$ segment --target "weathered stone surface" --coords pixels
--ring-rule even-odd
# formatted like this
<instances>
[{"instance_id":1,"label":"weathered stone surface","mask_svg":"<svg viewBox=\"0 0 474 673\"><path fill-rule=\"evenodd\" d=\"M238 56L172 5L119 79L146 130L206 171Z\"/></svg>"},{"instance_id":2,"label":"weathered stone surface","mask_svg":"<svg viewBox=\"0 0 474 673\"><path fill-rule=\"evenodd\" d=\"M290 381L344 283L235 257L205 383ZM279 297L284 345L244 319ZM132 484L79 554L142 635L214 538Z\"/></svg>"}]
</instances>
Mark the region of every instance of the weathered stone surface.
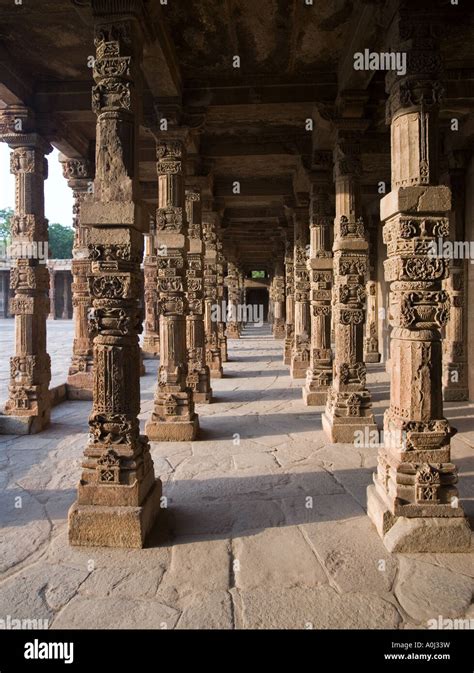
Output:
<instances>
[{"instance_id":1,"label":"weathered stone surface","mask_svg":"<svg viewBox=\"0 0 474 673\"><path fill-rule=\"evenodd\" d=\"M296 586L316 586L327 582L327 576L320 563L299 529L293 527L275 528L234 539L232 545L233 564L239 569L234 571L235 585L238 589L247 590L265 586L291 587Z\"/></svg>"},{"instance_id":2,"label":"weathered stone surface","mask_svg":"<svg viewBox=\"0 0 474 673\"><path fill-rule=\"evenodd\" d=\"M175 587L180 594L195 591L197 587L201 591L226 591L229 587L230 548L227 540L209 540L203 541L195 540L183 541L179 540L175 542L171 552L171 561L160 589L166 590L169 586Z\"/></svg>"},{"instance_id":3,"label":"weathered stone surface","mask_svg":"<svg viewBox=\"0 0 474 673\"><path fill-rule=\"evenodd\" d=\"M395 595L403 609L418 623L433 618L437 618L440 614L444 617L454 617L463 615L471 604L474 587L474 581L470 578L430 564L401 556L399 560L399 571L395 585Z\"/></svg>"},{"instance_id":4,"label":"weathered stone surface","mask_svg":"<svg viewBox=\"0 0 474 673\"><path fill-rule=\"evenodd\" d=\"M171 607L154 600L139 600L128 598L87 598L77 595L58 616L51 625L51 629L156 629L160 630L173 629L179 617L179 612Z\"/></svg>"},{"instance_id":5,"label":"weathered stone surface","mask_svg":"<svg viewBox=\"0 0 474 673\"><path fill-rule=\"evenodd\" d=\"M241 593L242 607L242 628L259 629L277 628L286 629L328 629L332 628L359 629L396 629L402 620L396 608L387 601L370 593L364 594L352 593L341 596L330 586L323 586L319 588L297 587L289 589L260 588Z\"/></svg>"},{"instance_id":6,"label":"weathered stone surface","mask_svg":"<svg viewBox=\"0 0 474 673\"><path fill-rule=\"evenodd\" d=\"M220 591L213 591L206 593L195 593L188 599L184 602L183 611L176 626L177 629L234 629L233 609L231 596L228 592Z\"/></svg>"}]
</instances>

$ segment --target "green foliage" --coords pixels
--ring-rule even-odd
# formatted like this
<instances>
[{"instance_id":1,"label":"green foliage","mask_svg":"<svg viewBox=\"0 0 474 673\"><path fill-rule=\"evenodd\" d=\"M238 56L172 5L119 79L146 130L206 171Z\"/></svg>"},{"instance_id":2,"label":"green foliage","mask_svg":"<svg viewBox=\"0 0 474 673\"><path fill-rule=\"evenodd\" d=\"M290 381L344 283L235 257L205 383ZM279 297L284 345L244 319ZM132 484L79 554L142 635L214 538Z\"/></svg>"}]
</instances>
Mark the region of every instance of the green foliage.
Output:
<instances>
[{"instance_id":1,"label":"green foliage","mask_svg":"<svg viewBox=\"0 0 474 673\"><path fill-rule=\"evenodd\" d=\"M265 271L263 270L261 271L252 271L251 274L252 279L264 279L265 277Z\"/></svg>"},{"instance_id":2,"label":"green foliage","mask_svg":"<svg viewBox=\"0 0 474 673\"><path fill-rule=\"evenodd\" d=\"M0 209L0 242L4 242L8 245L10 243L11 221L14 211L10 208Z\"/></svg>"},{"instance_id":3,"label":"green foliage","mask_svg":"<svg viewBox=\"0 0 474 673\"><path fill-rule=\"evenodd\" d=\"M49 257L53 259L71 259L74 239L74 231L72 228L56 223L50 224L48 229L49 233Z\"/></svg>"}]
</instances>

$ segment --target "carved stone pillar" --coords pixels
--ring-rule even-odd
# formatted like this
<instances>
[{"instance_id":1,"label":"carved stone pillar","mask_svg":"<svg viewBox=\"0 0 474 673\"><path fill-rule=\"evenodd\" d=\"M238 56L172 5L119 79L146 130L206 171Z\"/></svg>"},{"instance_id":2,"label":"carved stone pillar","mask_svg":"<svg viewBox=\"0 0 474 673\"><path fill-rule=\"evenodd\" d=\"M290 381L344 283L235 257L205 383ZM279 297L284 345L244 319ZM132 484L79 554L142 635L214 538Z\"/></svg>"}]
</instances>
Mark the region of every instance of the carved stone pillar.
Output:
<instances>
[{"instance_id":1,"label":"carved stone pillar","mask_svg":"<svg viewBox=\"0 0 474 673\"><path fill-rule=\"evenodd\" d=\"M307 267L307 246L309 242L309 213L308 206L295 208L294 219L294 335L290 367L291 377L298 379L304 379L309 365L311 340L310 336L311 328L309 297L310 293L309 274Z\"/></svg>"},{"instance_id":2,"label":"carved stone pillar","mask_svg":"<svg viewBox=\"0 0 474 673\"><path fill-rule=\"evenodd\" d=\"M443 281L443 288L448 294L450 301L450 314L446 325L442 347L443 373L442 377L443 389L443 400L448 401L464 401L469 399L467 344L467 313L466 300L467 278L467 259L451 259L450 274L448 278ZM449 176L453 199L453 210L451 220L451 240L461 242L465 240L465 166L450 169Z\"/></svg>"},{"instance_id":3,"label":"carved stone pillar","mask_svg":"<svg viewBox=\"0 0 474 673\"><path fill-rule=\"evenodd\" d=\"M146 235L145 246L144 271L144 282L145 292L144 296L145 306L145 326L142 349L144 356L151 358L158 357L160 353L159 336L158 286L158 254L159 252L156 248L156 237L153 225L153 229L147 237Z\"/></svg>"},{"instance_id":4,"label":"carved stone pillar","mask_svg":"<svg viewBox=\"0 0 474 673\"><path fill-rule=\"evenodd\" d=\"M371 397L366 385L366 368L363 358L365 306L365 285L368 272L368 244L366 239L364 222L361 216L359 179L362 171L360 159L360 130L366 126L362 120L340 120L334 155L334 169L336 192L336 212L334 228L334 297L335 349L333 368L333 382L328 394L327 406L322 418L324 430L332 442L352 443L356 438L355 432L367 431L375 434L377 430L372 411Z\"/></svg>"},{"instance_id":5,"label":"carved stone pillar","mask_svg":"<svg viewBox=\"0 0 474 673\"><path fill-rule=\"evenodd\" d=\"M277 245L275 250L276 258L274 273L271 286L271 297L273 309L272 314L272 331L275 339L285 339L285 290L284 259L282 245Z\"/></svg>"},{"instance_id":6,"label":"carved stone pillar","mask_svg":"<svg viewBox=\"0 0 474 673\"><path fill-rule=\"evenodd\" d=\"M110 3L93 0L96 55L94 70L93 107L97 116L96 171L93 194L81 203L81 224L90 228L87 237L90 263L89 286L92 302L90 329L93 336L94 376L92 413L89 418L89 440L85 450L77 501L69 511L69 541L74 545L122 547L141 547L160 509L161 483L155 477L147 437L140 434L138 415L140 411L140 391L139 374L140 352L138 335L142 327L141 299L143 286L140 264L143 257L143 232L148 228L148 218L139 199L137 140L139 104L141 99L139 71L143 41L138 2L136 14L131 10L129 15L110 14Z\"/></svg>"},{"instance_id":7,"label":"carved stone pillar","mask_svg":"<svg viewBox=\"0 0 474 673\"><path fill-rule=\"evenodd\" d=\"M49 386L51 376L49 355L46 350L46 323L50 308L48 296L49 278L47 264L48 223L44 216L44 181L47 177L48 166L46 156L53 148L36 133L32 114L25 108L10 107L0 113L0 139L12 149L10 165L16 184L15 209L11 229L12 243L11 248L14 265L10 273L10 287L15 292L10 302L10 313L15 316L15 354L10 360L9 396L5 406L5 414L9 419L0 419L0 432L12 434L30 434L40 432L49 424L51 408Z\"/></svg>"},{"instance_id":8,"label":"carved stone pillar","mask_svg":"<svg viewBox=\"0 0 474 673\"><path fill-rule=\"evenodd\" d=\"M367 303L367 308L365 329L364 352L364 361L367 363L379 363L381 359L381 353L379 352L378 335L378 319L377 296L377 287L375 281L370 280L366 283Z\"/></svg>"},{"instance_id":9,"label":"carved stone pillar","mask_svg":"<svg viewBox=\"0 0 474 673\"><path fill-rule=\"evenodd\" d=\"M239 275L236 263L232 261L228 261L228 274L226 278L226 283L228 290L227 323L227 329L226 329L228 338L236 339L240 338L240 330L239 315L242 311L241 294Z\"/></svg>"},{"instance_id":10,"label":"carved stone pillar","mask_svg":"<svg viewBox=\"0 0 474 673\"><path fill-rule=\"evenodd\" d=\"M194 409L193 391L189 386L187 356L186 316L189 307L187 295L188 256L190 244L187 225L183 168L185 164L185 129L178 128L164 136L160 136L157 142L158 198L157 223L157 243L162 253L158 258L158 282L160 321L160 363L158 383L155 394L154 411L145 429L150 439L160 441L190 441L196 438L199 428L198 417Z\"/></svg>"},{"instance_id":11,"label":"carved stone pillar","mask_svg":"<svg viewBox=\"0 0 474 673\"><path fill-rule=\"evenodd\" d=\"M221 319L220 313L223 308L218 304L217 277L217 233L218 213L205 209L202 214L203 234L205 245L204 268L205 338L206 362L210 369L211 378L223 378L223 373L218 324Z\"/></svg>"},{"instance_id":12,"label":"carved stone pillar","mask_svg":"<svg viewBox=\"0 0 474 673\"><path fill-rule=\"evenodd\" d=\"M286 296L285 327L284 356L284 364L289 366L291 362L294 334L294 254L292 241L285 242L285 292Z\"/></svg>"},{"instance_id":13,"label":"carved stone pillar","mask_svg":"<svg viewBox=\"0 0 474 673\"><path fill-rule=\"evenodd\" d=\"M437 77L440 60L434 26L426 12L417 12L411 5L409 11L399 13L395 18L396 49L407 54L407 75L402 78L391 72L386 79L389 96L387 115L391 125L392 163L392 191L381 200L381 219L384 223L384 240L388 249L388 259L385 263L385 277L390 284L391 366L390 406L384 417L384 447L380 449L375 485L368 488L368 513L388 549L395 552L443 552L467 550L470 545L470 530L459 502L456 489L457 473L450 457L450 439L452 431L443 414L441 376L442 371L440 329L445 324L449 311L448 297L442 289L442 281L448 274L449 261L432 255L432 242L449 234L450 188L437 185L437 168L438 108L443 89Z\"/></svg>"},{"instance_id":14,"label":"carved stone pillar","mask_svg":"<svg viewBox=\"0 0 474 673\"><path fill-rule=\"evenodd\" d=\"M204 263L204 247L202 229L201 193L198 188L186 189L186 211L189 229L189 244L187 278L187 295L189 310L187 317L187 342L188 364L187 384L192 389L194 401L198 403L209 403L212 399L212 391L210 383L210 369L206 362L204 319L204 283L203 279Z\"/></svg>"},{"instance_id":15,"label":"carved stone pillar","mask_svg":"<svg viewBox=\"0 0 474 673\"><path fill-rule=\"evenodd\" d=\"M60 155L63 170L63 174L73 192L74 199L73 214L73 224L75 232L72 267L73 281L72 287L73 301L73 315L75 332L73 346L73 353L67 381L69 399L92 399L93 381L93 340L89 332L88 315L92 305L88 280L91 264L89 259L88 238L89 229L81 225L81 206L86 196L90 192L93 179L93 168L88 160L76 158L69 159Z\"/></svg>"},{"instance_id":16,"label":"carved stone pillar","mask_svg":"<svg viewBox=\"0 0 474 673\"><path fill-rule=\"evenodd\" d=\"M311 323L311 340L310 361L306 377L306 384L303 389L303 399L308 406L326 405L327 396L332 380L331 319L332 281L332 254L330 250L330 229L334 220L332 204L329 197L332 185L327 168L314 172L311 176L310 231L310 257L308 261L308 269L310 277ZM325 162L328 166L332 165L331 153L325 153L320 162Z\"/></svg>"},{"instance_id":17,"label":"carved stone pillar","mask_svg":"<svg viewBox=\"0 0 474 673\"><path fill-rule=\"evenodd\" d=\"M218 235L217 241L216 245L217 245L217 300L220 307L225 306L225 286L224 282L225 278L225 273L226 261L223 252L223 244ZM223 364L228 361L228 354L225 317L222 310L219 312L218 331L218 339L221 352L221 360Z\"/></svg>"}]
</instances>

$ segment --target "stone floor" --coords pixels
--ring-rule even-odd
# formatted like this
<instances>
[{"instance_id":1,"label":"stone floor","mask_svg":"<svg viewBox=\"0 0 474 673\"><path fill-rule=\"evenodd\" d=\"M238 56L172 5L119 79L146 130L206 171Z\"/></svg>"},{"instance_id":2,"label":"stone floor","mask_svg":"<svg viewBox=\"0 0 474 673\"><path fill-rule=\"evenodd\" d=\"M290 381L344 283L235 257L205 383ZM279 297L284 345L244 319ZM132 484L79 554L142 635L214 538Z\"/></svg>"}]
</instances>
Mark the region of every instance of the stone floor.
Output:
<instances>
[{"instance_id":1,"label":"stone floor","mask_svg":"<svg viewBox=\"0 0 474 673\"><path fill-rule=\"evenodd\" d=\"M52 428L37 437L0 437L0 516L2 524L0 551L0 618L48 620L51 628L389 628L426 627L429 618L473 617L474 554L388 555L365 513L365 492L376 462L376 449L328 444L321 428L320 410L303 406L300 381L292 381L282 363L282 342L275 342L266 328L248 328L240 341L229 341L231 361L225 366L226 378L214 382L215 404L199 407L203 439L190 443L153 443L152 450L156 472L162 478L168 507L147 550L72 549L67 545L66 516L74 497L85 440L88 402L67 402L54 409ZM474 405L450 403L445 412L460 431L453 441L453 456L461 471L460 488L465 508L474 520ZM54 377L65 373L65 344L71 337L71 323L50 323ZM388 397L388 378L381 365L371 365L368 378L379 422ZM157 362L146 360L148 375L142 379L142 421L151 413Z\"/></svg>"}]
</instances>

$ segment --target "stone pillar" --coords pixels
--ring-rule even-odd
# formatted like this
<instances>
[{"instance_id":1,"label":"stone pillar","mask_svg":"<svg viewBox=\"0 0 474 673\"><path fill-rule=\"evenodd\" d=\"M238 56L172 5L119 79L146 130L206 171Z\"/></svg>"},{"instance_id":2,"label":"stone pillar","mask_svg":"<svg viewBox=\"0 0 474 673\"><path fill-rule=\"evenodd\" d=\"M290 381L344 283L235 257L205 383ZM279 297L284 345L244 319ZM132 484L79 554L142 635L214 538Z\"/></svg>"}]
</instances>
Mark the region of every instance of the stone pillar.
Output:
<instances>
[{"instance_id":1,"label":"stone pillar","mask_svg":"<svg viewBox=\"0 0 474 673\"><path fill-rule=\"evenodd\" d=\"M202 212L203 234L205 245L204 269L205 340L206 362L210 369L211 378L223 378L223 373L218 325L221 317L222 306L218 305L217 276L217 232L218 214L207 208Z\"/></svg>"},{"instance_id":2,"label":"stone pillar","mask_svg":"<svg viewBox=\"0 0 474 673\"><path fill-rule=\"evenodd\" d=\"M156 388L153 414L146 426L146 431L150 439L161 441L190 441L196 439L199 427L198 417L194 409L193 393L188 382L187 347L186 329L189 306L187 295L188 256L190 243L187 224L183 168L185 164L186 155L185 144L187 130L176 128L165 135L160 135L157 142L158 198L157 223L157 243L161 251L158 261L158 282L160 321L160 363L158 383Z\"/></svg>"},{"instance_id":3,"label":"stone pillar","mask_svg":"<svg viewBox=\"0 0 474 673\"><path fill-rule=\"evenodd\" d=\"M53 267L48 265L49 281L49 298L50 300L49 319L53 320L57 320L56 301L56 271Z\"/></svg>"},{"instance_id":4,"label":"stone pillar","mask_svg":"<svg viewBox=\"0 0 474 673\"><path fill-rule=\"evenodd\" d=\"M332 382L331 318L332 280L332 254L330 248L330 229L334 220L333 209L329 196L331 192L332 182L329 178L328 168L332 163L331 153L324 153L322 160L329 166L314 172L311 176L310 231L310 257L308 261L308 269L310 277L311 325L311 340L310 361L306 377L306 384L303 388L303 399L308 406L326 405L328 392Z\"/></svg>"},{"instance_id":5,"label":"stone pillar","mask_svg":"<svg viewBox=\"0 0 474 673\"><path fill-rule=\"evenodd\" d=\"M290 240L285 243L285 291L286 297L285 316L285 330L284 353L284 364L289 366L291 362L294 334L294 257L293 244Z\"/></svg>"},{"instance_id":6,"label":"stone pillar","mask_svg":"<svg viewBox=\"0 0 474 673\"><path fill-rule=\"evenodd\" d=\"M275 252L276 254L276 259L274 271L274 275L272 279L271 288L272 314L272 331L275 339L285 339L285 287L284 264L284 256L282 246L277 244Z\"/></svg>"},{"instance_id":7,"label":"stone pillar","mask_svg":"<svg viewBox=\"0 0 474 673\"><path fill-rule=\"evenodd\" d=\"M467 278L467 260L455 258L451 260L449 277L443 281L443 287L450 299L450 311L442 343L443 350L442 354L443 368L442 382L443 386L443 400L448 401L464 401L469 400L467 342L467 313L466 300ZM452 242L456 241L461 242L465 241L465 166L452 168L449 173L449 181L451 186L453 201L453 210L451 220L450 238Z\"/></svg>"},{"instance_id":8,"label":"stone pillar","mask_svg":"<svg viewBox=\"0 0 474 673\"><path fill-rule=\"evenodd\" d=\"M159 336L158 286L158 259L156 245L156 238L153 224L153 229L146 238L145 243L144 274L144 282L145 292L144 297L145 319L145 326L142 349L144 357L153 358L158 357L160 353Z\"/></svg>"},{"instance_id":9,"label":"stone pillar","mask_svg":"<svg viewBox=\"0 0 474 673\"><path fill-rule=\"evenodd\" d=\"M32 113L25 108L12 106L0 112L0 139L12 149L10 165L16 184L15 208L11 231L12 243L11 248L14 264L10 274L10 286L14 293L10 303L10 313L15 316L15 354L10 360L9 396L5 406L5 415L10 418L0 419L0 431L9 434L33 434L41 431L49 424L51 407L49 385L51 377L50 358L46 350L46 323L50 308L48 296L49 278L47 263L48 223L44 216L44 181L47 177L48 166L46 156L53 148L35 132L35 123Z\"/></svg>"},{"instance_id":10,"label":"stone pillar","mask_svg":"<svg viewBox=\"0 0 474 673\"><path fill-rule=\"evenodd\" d=\"M138 415L140 411L140 388L139 375L140 353L138 335L142 327L141 300L143 285L140 265L143 257L143 233L148 227L148 218L139 197L137 138L141 96L139 68L142 53L143 35L138 2L127 15L113 14L109 3L93 0L96 55L94 69L93 108L97 116L96 171L93 194L81 203L81 224L88 227L89 270L89 286L92 302L90 329L93 336L93 404L89 422L89 439L84 455L82 475L78 487L78 499L69 511L69 541L74 545L120 547L141 547L160 510L161 484L155 477L147 437L140 434Z\"/></svg>"},{"instance_id":11,"label":"stone pillar","mask_svg":"<svg viewBox=\"0 0 474 673\"><path fill-rule=\"evenodd\" d=\"M388 92L387 117L391 124L392 191L381 200L381 219L384 223L384 240L388 249L388 259L385 263L385 277L390 284L391 366L390 406L384 417L384 446L379 450L377 474L368 490L368 513L388 550L395 552L443 552L467 550L470 545L470 530L459 502L456 489L457 473L450 456L451 427L443 414L441 377L442 367L440 329L446 322L449 311L448 297L442 289L442 281L448 274L449 262L432 254L432 243L449 235L450 188L437 184L438 109L442 90L437 71L440 61L434 27L427 12L418 12L411 6L409 10L400 12L394 19L395 49L407 53L407 75L402 77L390 72L386 79Z\"/></svg>"},{"instance_id":12,"label":"stone pillar","mask_svg":"<svg viewBox=\"0 0 474 673\"><path fill-rule=\"evenodd\" d=\"M290 367L291 376L296 379L304 379L309 365L310 355L310 337L311 325L309 297L309 273L307 267L307 248L309 240L309 213L308 206L296 208L294 214L294 334Z\"/></svg>"},{"instance_id":13,"label":"stone pillar","mask_svg":"<svg viewBox=\"0 0 474 673\"><path fill-rule=\"evenodd\" d=\"M223 244L218 234L217 243L217 301L222 310L219 311L218 332L218 339L221 352L221 359L222 363L228 362L228 354L226 330L225 314L223 313L222 308L225 304L225 283L224 285L226 261L223 252Z\"/></svg>"},{"instance_id":14,"label":"stone pillar","mask_svg":"<svg viewBox=\"0 0 474 673\"><path fill-rule=\"evenodd\" d=\"M356 432L369 432L374 437L378 430L372 412L371 397L366 385L366 368L363 358L365 307L365 287L368 271L368 244L366 239L364 222L361 216L360 193L360 178L362 171L360 159L360 131L367 125L361 120L340 120L334 154L334 169L336 192L336 211L334 227L334 299L335 351L333 365L333 382L328 394L327 406L322 418L323 428L332 442L353 443L357 437Z\"/></svg>"},{"instance_id":15,"label":"stone pillar","mask_svg":"<svg viewBox=\"0 0 474 673\"><path fill-rule=\"evenodd\" d=\"M228 290L227 323L227 329L226 329L228 338L236 339L240 338L240 330L239 315L242 311L241 295L237 265L234 261L228 261L228 274L226 279L226 283Z\"/></svg>"},{"instance_id":16,"label":"stone pillar","mask_svg":"<svg viewBox=\"0 0 474 673\"><path fill-rule=\"evenodd\" d=\"M212 391L210 383L210 369L206 362L204 319L204 283L203 279L204 255L204 246L202 232L202 222L201 193L198 188L186 189L186 211L189 229L189 243L187 281L187 295L189 310L187 317L187 344L188 364L187 385L192 389L194 401L198 403L209 403L212 399Z\"/></svg>"},{"instance_id":17,"label":"stone pillar","mask_svg":"<svg viewBox=\"0 0 474 673\"><path fill-rule=\"evenodd\" d=\"M378 333L378 320L377 291L376 282L371 280L366 283L367 305L367 310L365 328L364 353L364 361L367 363L379 363L381 359L381 353L379 352Z\"/></svg>"},{"instance_id":18,"label":"stone pillar","mask_svg":"<svg viewBox=\"0 0 474 673\"><path fill-rule=\"evenodd\" d=\"M73 346L73 353L67 381L69 399L92 399L93 381L93 340L89 332L88 321L88 315L92 305L88 281L91 263L89 259L88 238L89 229L81 225L81 206L90 191L94 175L91 163L85 159L73 158L69 159L60 155L63 170L63 174L73 192L74 201L73 212L73 224L75 232L72 267L73 281L72 287L73 299L73 315L75 332Z\"/></svg>"}]
</instances>

